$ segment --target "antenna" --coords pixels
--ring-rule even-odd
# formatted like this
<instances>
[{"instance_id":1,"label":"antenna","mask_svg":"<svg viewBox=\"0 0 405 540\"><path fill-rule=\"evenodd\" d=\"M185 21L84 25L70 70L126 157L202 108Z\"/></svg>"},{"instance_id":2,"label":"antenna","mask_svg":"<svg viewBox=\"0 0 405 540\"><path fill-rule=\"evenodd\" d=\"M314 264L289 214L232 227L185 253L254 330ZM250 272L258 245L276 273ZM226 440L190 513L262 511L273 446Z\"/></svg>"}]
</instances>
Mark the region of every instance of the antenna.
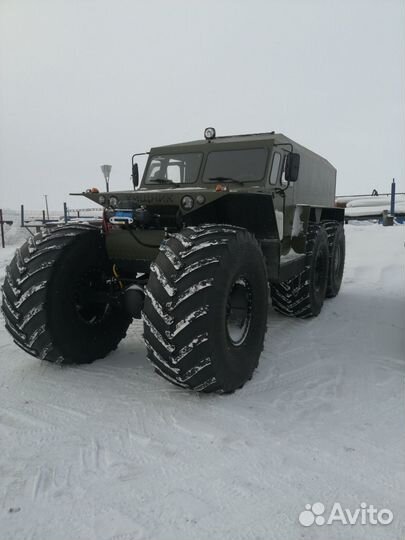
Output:
<instances>
[{"instance_id":1,"label":"antenna","mask_svg":"<svg viewBox=\"0 0 405 540\"><path fill-rule=\"evenodd\" d=\"M105 179L106 185L106 192L109 192L109 183L110 175L112 167L111 165L101 165L101 169L103 173Z\"/></svg>"}]
</instances>

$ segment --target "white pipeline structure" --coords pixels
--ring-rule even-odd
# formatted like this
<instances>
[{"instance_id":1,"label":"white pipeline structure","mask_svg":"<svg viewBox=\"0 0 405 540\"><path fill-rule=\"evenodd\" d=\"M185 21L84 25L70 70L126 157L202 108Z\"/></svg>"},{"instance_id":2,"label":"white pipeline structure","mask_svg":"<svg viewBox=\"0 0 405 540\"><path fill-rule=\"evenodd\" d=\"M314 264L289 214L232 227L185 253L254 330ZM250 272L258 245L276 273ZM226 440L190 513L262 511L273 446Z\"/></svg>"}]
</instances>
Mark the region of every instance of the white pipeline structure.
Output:
<instances>
[{"instance_id":1,"label":"white pipeline structure","mask_svg":"<svg viewBox=\"0 0 405 540\"><path fill-rule=\"evenodd\" d=\"M379 219L383 214L385 212L391 212L391 194L383 194L381 195L368 196L364 195L346 196L338 197L336 200L336 205L345 208L345 218L352 219L361 218L359 219L370 218ZM394 199L395 203L395 216L405 216L405 193L400 193L395 195Z\"/></svg>"}]
</instances>

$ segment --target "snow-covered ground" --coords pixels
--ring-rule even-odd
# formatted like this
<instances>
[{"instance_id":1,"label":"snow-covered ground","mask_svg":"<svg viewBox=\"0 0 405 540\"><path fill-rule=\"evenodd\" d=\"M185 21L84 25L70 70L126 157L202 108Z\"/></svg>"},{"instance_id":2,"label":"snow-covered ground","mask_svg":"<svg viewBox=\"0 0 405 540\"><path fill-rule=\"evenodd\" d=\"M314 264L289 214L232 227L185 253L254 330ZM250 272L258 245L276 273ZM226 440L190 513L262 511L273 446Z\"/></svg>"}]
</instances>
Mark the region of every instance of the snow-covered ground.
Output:
<instances>
[{"instance_id":1,"label":"snow-covered ground","mask_svg":"<svg viewBox=\"0 0 405 540\"><path fill-rule=\"evenodd\" d=\"M405 537L405 412L404 383L405 361L404 226L388 227L351 224L347 226L347 263L342 291L336 299L327 301L319 318L306 321L283 318L270 309L265 348L253 380L240 391L228 396L196 395L170 385L155 375L147 361L139 323L133 324L127 338L113 355L90 366L61 368L34 360L14 345L2 325L0 335L0 540L165 540L174 539L261 540L336 539L399 540ZM395 516L391 525L330 525L303 527L297 519L306 504L320 501L329 509L335 501L354 511L362 502L391 509ZM15 248L0 249L0 278Z\"/></svg>"}]
</instances>

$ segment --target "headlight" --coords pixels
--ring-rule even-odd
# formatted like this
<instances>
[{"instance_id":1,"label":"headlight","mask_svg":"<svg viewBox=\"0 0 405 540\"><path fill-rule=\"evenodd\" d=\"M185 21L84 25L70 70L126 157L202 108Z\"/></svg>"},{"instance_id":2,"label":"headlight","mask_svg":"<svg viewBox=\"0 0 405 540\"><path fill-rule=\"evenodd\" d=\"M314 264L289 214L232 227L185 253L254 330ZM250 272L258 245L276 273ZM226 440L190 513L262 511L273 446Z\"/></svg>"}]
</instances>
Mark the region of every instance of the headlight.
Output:
<instances>
[{"instance_id":1,"label":"headlight","mask_svg":"<svg viewBox=\"0 0 405 540\"><path fill-rule=\"evenodd\" d=\"M200 194L196 198L196 202L199 204L203 204L206 200L204 196Z\"/></svg>"},{"instance_id":2,"label":"headlight","mask_svg":"<svg viewBox=\"0 0 405 540\"><path fill-rule=\"evenodd\" d=\"M103 205L105 203L105 199L106 200L104 195L100 195L98 199L99 204Z\"/></svg>"},{"instance_id":3,"label":"headlight","mask_svg":"<svg viewBox=\"0 0 405 540\"><path fill-rule=\"evenodd\" d=\"M181 205L184 210L190 210L193 208L194 204L194 200L191 196L187 195L181 199Z\"/></svg>"},{"instance_id":4,"label":"headlight","mask_svg":"<svg viewBox=\"0 0 405 540\"><path fill-rule=\"evenodd\" d=\"M205 139L209 140L214 139L216 135L215 128L211 127L209 127L205 129L204 134Z\"/></svg>"},{"instance_id":5,"label":"headlight","mask_svg":"<svg viewBox=\"0 0 405 540\"><path fill-rule=\"evenodd\" d=\"M112 208L116 208L118 204L118 198L114 196L111 196L109 199L109 204Z\"/></svg>"}]
</instances>

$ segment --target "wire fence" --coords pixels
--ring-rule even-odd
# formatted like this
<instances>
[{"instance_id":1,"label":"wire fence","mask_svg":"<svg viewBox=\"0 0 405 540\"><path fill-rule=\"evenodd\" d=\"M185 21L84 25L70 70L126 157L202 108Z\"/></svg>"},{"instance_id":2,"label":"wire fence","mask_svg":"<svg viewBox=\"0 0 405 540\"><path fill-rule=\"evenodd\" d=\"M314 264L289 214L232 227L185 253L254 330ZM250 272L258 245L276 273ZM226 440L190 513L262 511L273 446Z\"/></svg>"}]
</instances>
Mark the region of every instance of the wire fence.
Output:
<instances>
[{"instance_id":1,"label":"wire fence","mask_svg":"<svg viewBox=\"0 0 405 540\"><path fill-rule=\"evenodd\" d=\"M66 223L74 221L94 221L99 222L102 218L103 208L93 208L69 209L64 202L62 211L50 211L46 210L38 211L33 211L25 209L24 205L21 205L20 210L20 226L27 228L37 228L53 226L60 223Z\"/></svg>"},{"instance_id":2,"label":"wire fence","mask_svg":"<svg viewBox=\"0 0 405 540\"><path fill-rule=\"evenodd\" d=\"M10 238L15 236L15 229L25 230L32 234L39 231L44 228L50 228L67 223L80 222L101 223L102 218L103 208L90 208L70 209L64 202L62 210L33 210L27 209L22 204L19 212L6 209L0 209L0 241L3 248L6 246L6 241L10 243ZM12 231L10 230L13 225Z\"/></svg>"}]
</instances>

